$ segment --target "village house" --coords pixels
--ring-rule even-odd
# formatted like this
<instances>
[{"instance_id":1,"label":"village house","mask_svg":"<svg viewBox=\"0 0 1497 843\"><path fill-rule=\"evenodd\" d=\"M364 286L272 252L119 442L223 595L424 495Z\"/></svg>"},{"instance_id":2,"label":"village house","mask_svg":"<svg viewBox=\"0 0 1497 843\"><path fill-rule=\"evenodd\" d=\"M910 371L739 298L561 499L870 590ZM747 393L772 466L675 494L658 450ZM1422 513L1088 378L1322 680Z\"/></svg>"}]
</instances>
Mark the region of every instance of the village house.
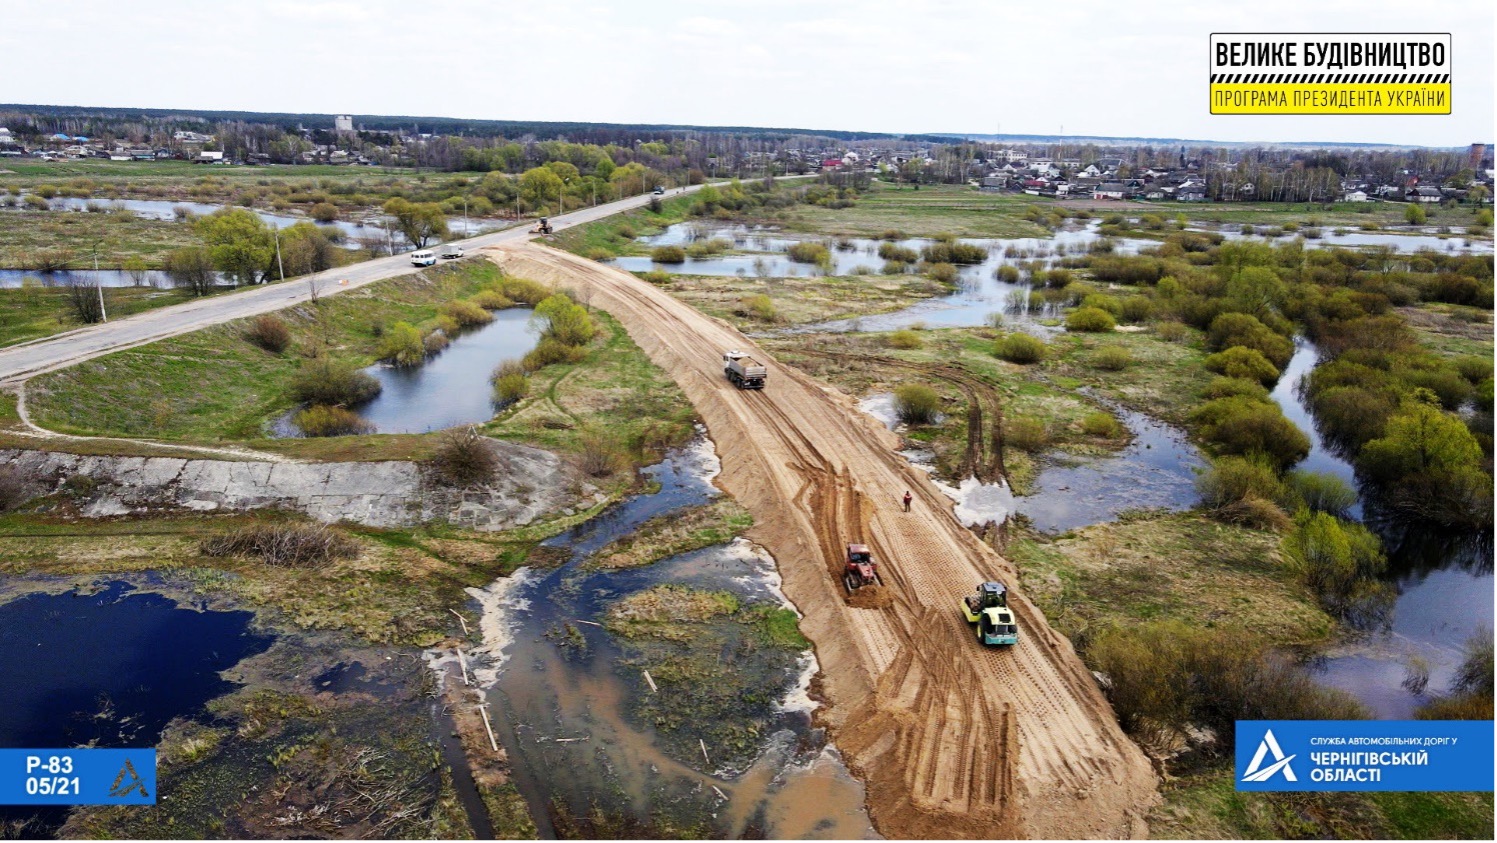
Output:
<instances>
[{"instance_id":1,"label":"village house","mask_svg":"<svg viewBox=\"0 0 1497 843\"><path fill-rule=\"evenodd\" d=\"M1097 185L1092 192L1092 198L1100 200L1120 200L1124 199L1128 191L1124 184L1117 182L1106 182Z\"/></svg>"}]
</instances>

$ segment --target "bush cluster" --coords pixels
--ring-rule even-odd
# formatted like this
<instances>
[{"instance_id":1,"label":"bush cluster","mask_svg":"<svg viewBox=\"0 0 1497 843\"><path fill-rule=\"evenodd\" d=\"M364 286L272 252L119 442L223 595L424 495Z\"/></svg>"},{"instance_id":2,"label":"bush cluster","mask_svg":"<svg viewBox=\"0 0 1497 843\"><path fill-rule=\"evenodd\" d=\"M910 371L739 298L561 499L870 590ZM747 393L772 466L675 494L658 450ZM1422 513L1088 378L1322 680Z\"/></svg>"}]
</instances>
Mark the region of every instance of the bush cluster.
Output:
<instances>
[{"instance_id":1,"label":"bush cluster","mask_svg":"<svg viewBox=\"0 0 1497 843\"><path fill-rule=\"evenodd\" d=\"M284 524L252 526L206 539L199 545L200 553L210 557L242 556L258 558L263 564L287 568L316 568L338 559L356 557L359 551L357 542L323 525Z\"/></svg>"}]
</instances>

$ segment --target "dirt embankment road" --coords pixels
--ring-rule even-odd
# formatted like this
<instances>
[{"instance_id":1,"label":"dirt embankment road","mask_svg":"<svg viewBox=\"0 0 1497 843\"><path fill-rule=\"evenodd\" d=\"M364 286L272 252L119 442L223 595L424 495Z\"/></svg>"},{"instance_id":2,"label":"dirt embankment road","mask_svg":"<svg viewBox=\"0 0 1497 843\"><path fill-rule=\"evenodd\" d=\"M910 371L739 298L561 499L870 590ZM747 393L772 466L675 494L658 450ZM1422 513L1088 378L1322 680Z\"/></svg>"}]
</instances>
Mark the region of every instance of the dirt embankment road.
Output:
<instances>
[{"instance_id":1,"label":"dirt embankment road","mask_svg":"<svg viewBox=\"0 0 1497 843\"><path fill-rule=\"evenodd\" d=\"M851 399L769 359L741 334L626 273L537 245L494 249L490 256L510 272L565 287L592 289L592 303L612 313L653 360L674 376L706 422L723 462L720 484L755 515L752 537L775 554L787 593L805 615L803 630L815 643L831 705L826 715L849 765L867 781L869 808L881 832L891 837L1076 838L1140 836L1147 831L1142 818L1156 798L1156 780L1145 757L1120 731L1110 709L1067 639L1050 629L1041 613L1022 595L1010 592L1023 635L1018 647L1003 650L982 648L959 613L957 600L985 579L1017 583L1016 570L952 518L950 501L895 453L893 436L857 410ZM879 609L850 606L838 578L845 542L871 544L892 599ZM728 347L750 351L770 367L767 390L741 393L724 381L719 354ZM911 513L904 513L898 500L908 488L915 494Z\"/></svg>"}]
</instances>

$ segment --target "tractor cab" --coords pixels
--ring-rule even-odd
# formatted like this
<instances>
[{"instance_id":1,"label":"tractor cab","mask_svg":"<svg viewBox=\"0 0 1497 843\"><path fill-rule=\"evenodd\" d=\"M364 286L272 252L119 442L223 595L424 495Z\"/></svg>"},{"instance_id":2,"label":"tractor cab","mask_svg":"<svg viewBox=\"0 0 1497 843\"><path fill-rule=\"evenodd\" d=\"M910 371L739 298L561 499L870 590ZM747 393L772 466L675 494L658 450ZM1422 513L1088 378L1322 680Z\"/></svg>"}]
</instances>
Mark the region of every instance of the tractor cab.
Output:
<instances>
[{"instance_id":1,"label":"tractor cab","mask_svg":"<svg viewBox=\"0 0 1497 843\"><path fill-rule=\"evenodd\" d=\"M1007 608L1006 586L998 582L984 582L977 586L976 593L966 596L962 602L963 611L968 623L978 623L980 614L989 609Z\"/></svg>"},{"instance_id":2,"label":"tractor cab","mask_svg":"<svg viewBox=\"0 0 1497 843\"><path fill-rule=\"evenodd\" d=\"M871 551L868 546L860 544L847 544L846 549L846 562L844 572L844 583L849 593L865 585L882 584Z\"/></svg>"},{"instance_id":3,"label":"tractor cab","mask_svg":"<svg viewBox=\"0 0 1497 843\"><path fill-rule=\"evenodd\" d=\"M1017 626L1011 610L1005 607L983 609L979 618L976 633L979 641L985 645L994 645L1011 646L1017 644L1018 638Z\"/></svg>"}]
</instances>

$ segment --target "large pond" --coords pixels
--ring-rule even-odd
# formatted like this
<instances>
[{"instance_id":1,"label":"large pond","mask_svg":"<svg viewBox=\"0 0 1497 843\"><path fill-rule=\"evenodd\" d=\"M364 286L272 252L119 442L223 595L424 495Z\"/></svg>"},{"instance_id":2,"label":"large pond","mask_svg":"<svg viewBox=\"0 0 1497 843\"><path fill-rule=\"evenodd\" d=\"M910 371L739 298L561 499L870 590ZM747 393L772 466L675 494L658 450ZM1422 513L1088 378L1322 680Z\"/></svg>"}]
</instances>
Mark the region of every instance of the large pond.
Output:
<instances>
[{"instance_id":1,"label":"large pond","mask_svg":"<svg viewBox=\"0 0 1497 843\"><path fill-rule=\"evenodd\" d=\"M233 689L220 672L269 648L274 638L252 631L252 613L240 611L208 611L183 606L160 595L135 593L128 583L110 582L100 590L29 594L0 605L0 688L4 688L5 704L0 706L0 746L45 748L90 745L105 747L153 747L172 718L198 716L207 702ZM0 820L34 821L33 833L49 832L62 822L66 809L28 810L0 807Z\"/></svg>"},{"instance_id":2,"label":"large pond","mask_svg":"<svg viewBox=\"0 0 1497 843\"><path fill-rule=\"evenodd\" d=\"M660 491L630 498L601 515L544 543L565 560L555 569L525 569L474 594L483 605L488 665L476 671L480 681L490 682L490 703L503 713L494 722L543 838L558 835L558 823L597 813L635 837L653 835L667 824L695 829L694 836L857 839L875 836L863 807L864 787L850 775L824 733L811 724L807 684L816 667L813 655L783 652L769 659L744 656L745 642L729 643L714 658L734 660L735 670L747 671L746 695L766 697L773 705L751 705L738 717L761 723L757 738L729 764L729 750L710 738L697 745L704 725L687 718L678 730L657 731L632 712L652 692L626 646L599 625L611 603L662 583L731 592L744 604L785 605L772 559L757 547L741 540L672 557L641 568L611 571L587 568L589 558L614 539L629 535L650 518L709 501L719 494L711 482L719 467L710 442L703 438L644 472ZM599 836L603 829L584 825L582 836Z\"/></svg>"},{"instance_id":3,"label":"large pond","mask_svg":"<svg viewBox=\"0 0 1497 843\"><path fill-rule=\"evenodd\" d=\"M400 368L381 363L363 370L381 383L381 393L370 402L353 408L380 433L422 433L489 421L497 410L489 377L501 361L521 358L538 344L540 327L530 318L533 312L530 308L512 308L493 312L493 320L484 326L459 334L445 349L419 366ZM291 421L294 410L272 422L272 435L284 437L299 435Z\"/></svg>"}]
</instances>

